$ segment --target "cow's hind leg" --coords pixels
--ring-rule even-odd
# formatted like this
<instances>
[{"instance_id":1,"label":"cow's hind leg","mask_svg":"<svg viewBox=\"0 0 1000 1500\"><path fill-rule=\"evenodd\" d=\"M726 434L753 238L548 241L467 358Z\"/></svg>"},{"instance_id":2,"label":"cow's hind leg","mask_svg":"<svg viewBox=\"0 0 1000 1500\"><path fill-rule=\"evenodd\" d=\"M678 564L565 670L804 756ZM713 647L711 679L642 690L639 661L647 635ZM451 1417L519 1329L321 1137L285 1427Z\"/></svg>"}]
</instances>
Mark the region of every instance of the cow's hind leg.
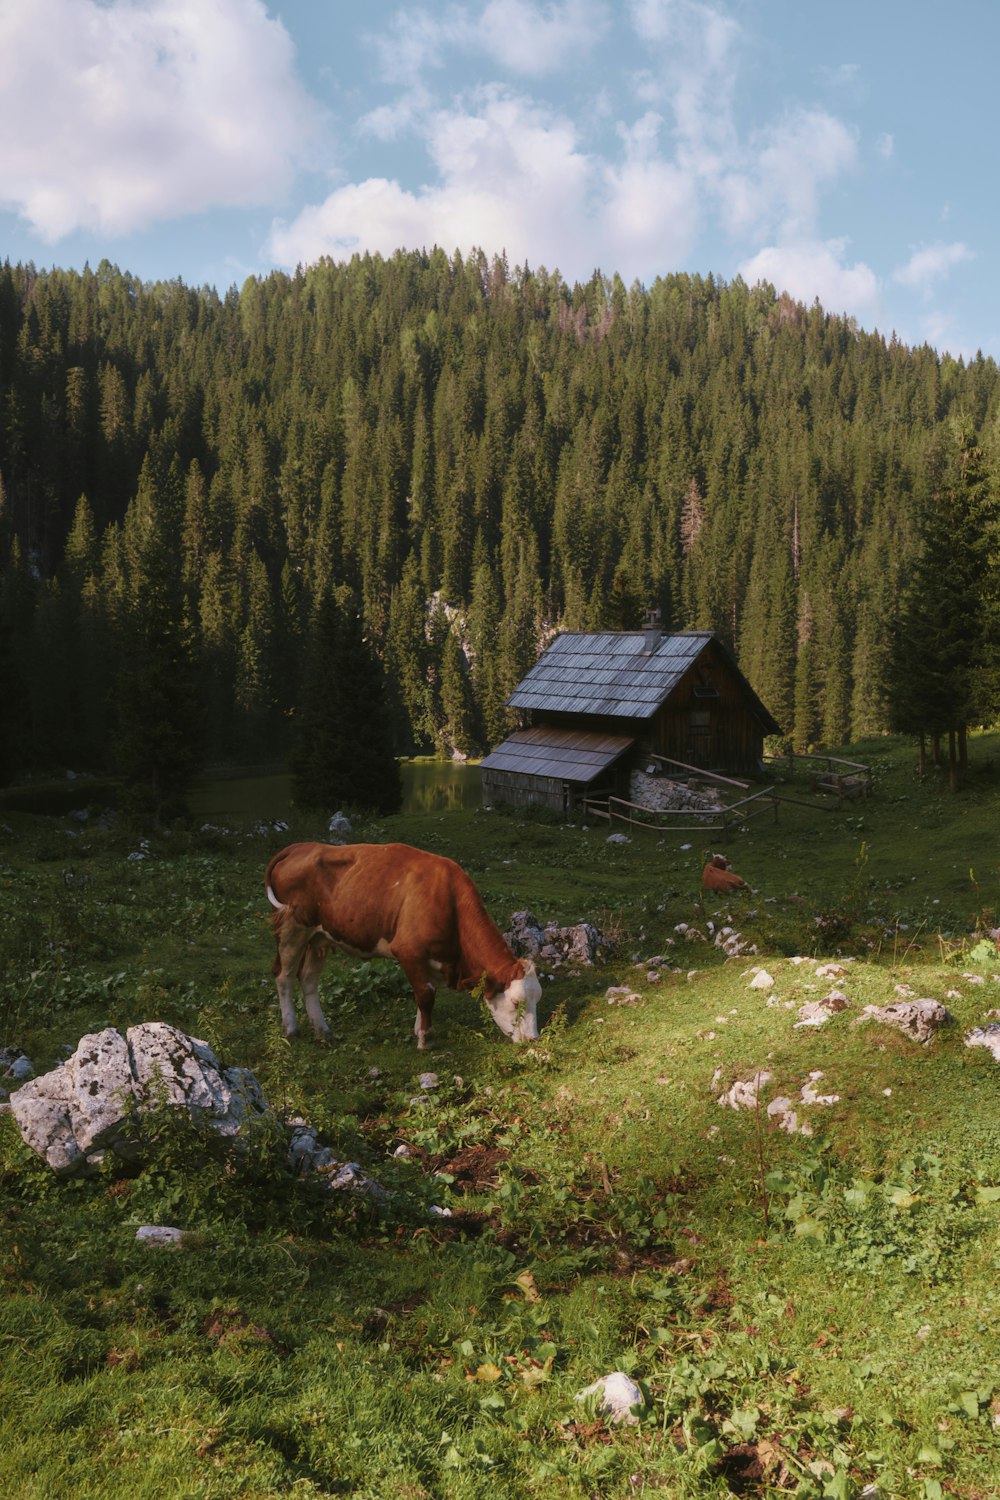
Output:
<instances>
[{"instance_id":1,"label":"cow's hind leg","mask_svg":"<svg viewBox=\"0 0 1000 1500\"><path fill-rule=\"evenodd\" d=\"M316 935L308 943L302 957L298 975L304 997L307 1014L313 1030L316 1036L325 1039L329 1037L330 1031L321 1007L319 991L319 979L329 951L329 945L321 935Z\"/></svg>"},{"instance_id":2,"label":"cow's hind leg","mask_svg":"<svg viewBox=\"0 0 1000 1500\"><path fill-rule=\"evenodd\" d=\"M310 938L310 930L297 923L287 907L277 912L274 926L277 950L276 958L272 967L274 973L283 1029L286 1036L290 1038L296 1034L297 1026L294 998L294 983Z\"/></svg>"}]
</instances>

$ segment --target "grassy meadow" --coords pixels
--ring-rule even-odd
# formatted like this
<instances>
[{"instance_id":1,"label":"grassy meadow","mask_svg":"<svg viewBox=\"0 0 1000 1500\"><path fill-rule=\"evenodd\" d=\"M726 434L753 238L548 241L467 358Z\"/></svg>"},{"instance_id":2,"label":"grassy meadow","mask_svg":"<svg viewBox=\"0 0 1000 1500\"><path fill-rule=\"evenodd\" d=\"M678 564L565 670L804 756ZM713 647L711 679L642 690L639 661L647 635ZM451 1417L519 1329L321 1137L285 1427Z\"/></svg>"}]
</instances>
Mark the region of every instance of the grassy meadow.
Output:
<instances>
[{"instance_id":1,"label":"grassy meadow","mask_svg":"<svg viewBox=\"0 0 1000 1500\"><path fill-rule=\"evenodd\" d=\"M701 834L641 834L612 846L607 828L481 811L411 814L355 828L363 841L403 840L454 857L472 873L501 929L525 906L545 921L593 921L615 945L598 967L544 978L539 1043L514 1049L469 996L439 996L434 1052L414 1051L412 1000L393 964L332 960L322 987L332 1042L279 1034L262 872L268 856L292 839L324 836L315 819L263 834L238 817L141 837L121 824L0 810L0 1046L19 1046L45 1072L87 1031L162 1019L210 1042L225 1063L253 1067L279 1111L303 1114L342 1158L357 1161L390 1191L383 1206L293 1179L267 1133L228 1153L172 1120L155 1122L145 1171L59 1181L23 1145L11 1115L0 1115L0 1494L24 1498L353 1496L374 1500L606 1496L992 1497L1000 1494L1000 1062L962 1038L1000 1005L1000 965L979 942L1000 920L1000 735L975 737L967 788L952 796L935 774L918 783L913 746L885 740L853 748L875 766L874 797L827 812L787 806L733 838L729 854L754 891L727 902L700 899ZM945 1002L957 1021L925 1048L879 1024L856 1025L862 1006L897 1000L897 985ZM610 1427L579 1391L614 1369L629 1373L645 1394L636 1424ZM821 963L841 960L849 1007L819 1029L795 1027L797 1007L828 992ZM720 1108L719 1093L767 1069L759 1110ZM148 1249L134 1239L142 1224L170 1224L190 1232L182 1250ZM726 959L707 925L733 927L757 952ZM782 1132L765 1107L780 1093L812 1134ZM750 988L754 965L774 976L770 992ZM605 991L623 984L639 999L611 1005ZM812 1085L828 1103L802 1104L801 1088ZM684 940L682 922L710 939Z\"/></svg>"}]
</instances>

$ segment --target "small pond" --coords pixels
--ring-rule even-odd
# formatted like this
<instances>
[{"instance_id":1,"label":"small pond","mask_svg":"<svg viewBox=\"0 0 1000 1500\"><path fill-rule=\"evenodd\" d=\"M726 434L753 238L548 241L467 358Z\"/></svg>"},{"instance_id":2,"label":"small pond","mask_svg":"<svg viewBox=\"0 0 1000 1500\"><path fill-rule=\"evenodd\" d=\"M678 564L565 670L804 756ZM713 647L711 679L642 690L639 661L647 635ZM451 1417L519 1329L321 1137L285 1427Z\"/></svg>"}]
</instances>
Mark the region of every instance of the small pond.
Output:
<instances>
[{"instance_id":1,"label":"small pond","mask_svg":"<svg viewBox=\"0 0 1000 1500\"><path fill-rule=\"evenodd\" d=\"M270 773L199 780L190 790L187 800L193 816L198 819L211 820L238 817L288 820L292 811L291 776L287 773ZM443 761L419 760L402 763L403 801L402 810L405 814L479 808L482 804L481 778L478 766Z\"/></svg>"},{"instance_id":2,"label":"small pond","mask_svg":"<svg viewBox=\"0 0 1000 1500\"><path fill-rule=\"evenodd\" d=\"M192 816L200 821L216 821L231 817L288 821L292 810L291 776L286 772L220 772L197 779L186 797ZM402 762L403 813L431 812L479 808L482 804L480 772L478 766L430 759ZM83 777L62 781L40 782L12 788L0 793L0 808L63 817L74 809L90 805L113 806L116 800L116 782Z\"/></svg>"}]
</instances>

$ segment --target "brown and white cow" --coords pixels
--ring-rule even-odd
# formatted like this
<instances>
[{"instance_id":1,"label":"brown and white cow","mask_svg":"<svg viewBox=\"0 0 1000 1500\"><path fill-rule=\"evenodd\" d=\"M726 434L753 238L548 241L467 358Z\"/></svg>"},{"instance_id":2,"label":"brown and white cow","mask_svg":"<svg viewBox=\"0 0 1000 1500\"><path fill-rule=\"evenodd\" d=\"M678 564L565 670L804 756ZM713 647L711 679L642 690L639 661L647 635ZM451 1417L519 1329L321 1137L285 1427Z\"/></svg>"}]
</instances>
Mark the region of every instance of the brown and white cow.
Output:
<instances>
[{"instance_id":1,"label":"brown and white cow","mask_svg":"<svg viewBox=\"0 0 1000 1500\"><path fill-rule=\"evenodd\" d=\"M712 891L726 896L736 889L749 889L746 881L732 870L730 861L723 855L713 855L704 867L702 877L702 887L704 891Z\"/></svg>"},{"instance_id":2,"label":"brown and white cow","mask_svg":"<svg viewBox=\"0 0 1000 1500\"><path fill-rule=\"evenodd\" d=\"M331 945L358 957L388 956L397 959L411 984L417 1008L414 1030L420 1050L428 1045L436 987L472 991L482 984L483 996L498 1027L516 1043L538 1037L536 1007L542 991L532 962L515 958L488 914L472 879L452 860L403 844L338 846L301 842L285 848L270 861L265 874L268 899L276 909L272 921L278 952L273 968L285 1035L295 1034L294 980L298 976L312 1028L319 1037L329 1033L319 999L319 977Z\"/></svg>"}]
</instances>

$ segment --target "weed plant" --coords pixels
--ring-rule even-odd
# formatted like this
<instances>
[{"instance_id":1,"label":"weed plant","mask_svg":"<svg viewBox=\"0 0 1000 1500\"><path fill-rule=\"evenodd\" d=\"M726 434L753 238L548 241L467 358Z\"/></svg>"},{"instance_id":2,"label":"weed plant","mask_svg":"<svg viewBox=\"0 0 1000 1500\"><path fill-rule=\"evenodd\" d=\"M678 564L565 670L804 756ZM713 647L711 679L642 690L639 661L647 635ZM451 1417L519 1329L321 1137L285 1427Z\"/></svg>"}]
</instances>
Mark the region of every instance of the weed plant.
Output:
<instances>
[{"instance_id":1,"label":"weed plant","mask_svg":"<svg viewBox=\"0 0 1000 1500\"><path fill-rule=\"evenodd\" d=\"M805 1500L873 1494L917 1500L1000 1495L998 1063L963 1039L1000 1009L1000 963L991 933L1000 913L1000 797L995 736L977 738L966 791L916 780L912 747L887 741L857 750L876 765L873 799L826 812L792 807L735 835L728 852L753 891L726 904L701 896L702 840L644 831L621 847L582 820L465 811L384 819L357 832L360 839L400 839L456 857L473 875L500 926L525 906L544 921L593 921L613 943L598 968L545 976L539 1042L514 1049L469 996L439 995L436 1051L415 1054L408 986L392 964L332 959L322 984L331 1042L283 1038L277 1023L262 867L283 841L323 834L307 821L270 836L247 820L154 834L7 811L0 834L0 1046L21 1046L44 1072L88 1031L161 1019L210 1042L227 1064L253 1067L278 1113L305 1116L340 1158L355 1160L387 1190L378 1202L291 1175L280 1129L263 1127L235 1147L166 1112L146 1123L142 1163L60 1181L24 1146L11 1116L0 1117L0 1493L28 1497L353 1495L378 1500L450 1497L795 1495ZM899 999L898 987L945 1002L955 1021L925 1048L859 1014ZM581 1390L612 1369L632 1375L645 1397L635 1424L612 1426ZM835 982L851 1004L819 1030L796 1026L798 1008ZM149 1249L134 1238L142 1223L169 1223L188 1232L180 1250ZM758 1110L721 1108L723 1091L767 1070ZM765 1105L787 1096L812 1135L785 1133ZM757 950L728 959L712 937L726 925ZM801 1104L801 1087L814 1075L827 1104ZM771 991L749 989L754 965L773 974ZM625 985L637 1002L610 1006L609 986ZM822 960L843 964L834 980L815 973Z\"/></svg>"}]
</instances>

